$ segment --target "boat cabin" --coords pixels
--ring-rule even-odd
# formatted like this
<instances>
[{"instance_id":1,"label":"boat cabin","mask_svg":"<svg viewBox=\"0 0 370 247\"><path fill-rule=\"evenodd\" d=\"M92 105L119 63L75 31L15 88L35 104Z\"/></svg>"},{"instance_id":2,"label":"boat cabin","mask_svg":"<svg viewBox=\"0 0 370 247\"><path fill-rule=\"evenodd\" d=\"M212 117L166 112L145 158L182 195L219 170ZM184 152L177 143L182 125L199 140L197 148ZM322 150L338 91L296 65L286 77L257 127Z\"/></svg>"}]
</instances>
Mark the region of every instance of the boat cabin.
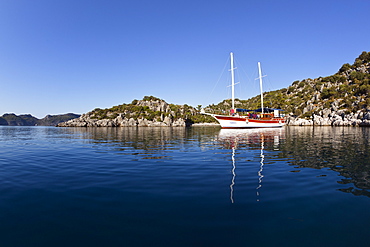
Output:
<instances>
[{"instance_id":1,"label":"boat cabin","mask_svg":"<svg viewBox=\"0 0 370 247\"><path fill-rule=\"evenodd\" d=\"M280 109L268 108L261 108L253 110L247 109L242 109L238 108L234 110L231 110L230 112L232 116L235 113L233 112L247 113L246 116L247 117L251 119L268 119L277 118L281 118L284 116L281 116L280 111L284 111Z\"/></svg>"}]
</instances>

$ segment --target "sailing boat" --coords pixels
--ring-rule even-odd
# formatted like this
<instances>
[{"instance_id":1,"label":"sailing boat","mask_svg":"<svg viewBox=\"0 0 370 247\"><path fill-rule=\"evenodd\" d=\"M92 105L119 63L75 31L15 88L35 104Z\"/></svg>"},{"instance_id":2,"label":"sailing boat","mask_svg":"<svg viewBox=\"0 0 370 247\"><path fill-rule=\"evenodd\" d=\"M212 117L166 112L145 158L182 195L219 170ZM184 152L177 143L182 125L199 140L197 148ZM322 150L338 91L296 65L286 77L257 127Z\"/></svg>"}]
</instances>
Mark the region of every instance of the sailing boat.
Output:
<instances>
[{"instance_id":1,"label":"sailing boat","mask_svg":"<svg viewBox=\"0 0 370 247\"><path fill-rule=\"evenodd\" d=\"M202 109L201 113L207 115L214 117L220 124L223 129L252 128L264 128L281 127L285 125L285 120L280 114L281 109L268 108L264 108L263 103L262 79L261 66L259 62L258 63L259 76L261 96L261 108L253 110L235 108L234 85L235 87L234 76L234 62L233 53L230 53L231 88L232 92L232 108L230 111L230 115L223 115L207 113ZM247 115L241 115L238 113L247 113Z\"/></svg>"}]
</instances>

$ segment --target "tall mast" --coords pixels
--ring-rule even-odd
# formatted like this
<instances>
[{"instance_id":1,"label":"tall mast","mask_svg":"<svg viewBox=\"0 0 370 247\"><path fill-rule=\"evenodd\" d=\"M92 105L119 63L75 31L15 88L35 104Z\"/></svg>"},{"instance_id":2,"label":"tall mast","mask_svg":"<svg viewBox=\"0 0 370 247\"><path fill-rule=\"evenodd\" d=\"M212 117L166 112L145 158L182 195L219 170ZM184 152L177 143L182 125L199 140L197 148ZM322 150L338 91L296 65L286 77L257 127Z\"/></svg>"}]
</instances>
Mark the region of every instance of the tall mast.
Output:
<instances>
[{"instance_id":1,"label":"tall mast","mask_svg":"<svg viewBox=\"0 0 370 247\"><path fill-rule=\"evenodd\" d=\"M235 98L234 93L234 84L235 86L234 79L234 63L233 54L231 51L230 56L230 61L231 65L230 63L231 70L230 68L231 72L231 79L232 95L232 109L234 109L235 108L234 103Z\"/></svg>"},{"instance_id":2,"label":"tall mast","mask_svg":"<svg viewBox=\"0 0 370 247\"><path fill-rule=\"evenodd\" d=\"M262 114L264 113L263 98L263 93L262 82L262 78L261 67L260 62L258 62L259 76L260 85L261 99L261 108Z\"/></svg>"}]
</instances>

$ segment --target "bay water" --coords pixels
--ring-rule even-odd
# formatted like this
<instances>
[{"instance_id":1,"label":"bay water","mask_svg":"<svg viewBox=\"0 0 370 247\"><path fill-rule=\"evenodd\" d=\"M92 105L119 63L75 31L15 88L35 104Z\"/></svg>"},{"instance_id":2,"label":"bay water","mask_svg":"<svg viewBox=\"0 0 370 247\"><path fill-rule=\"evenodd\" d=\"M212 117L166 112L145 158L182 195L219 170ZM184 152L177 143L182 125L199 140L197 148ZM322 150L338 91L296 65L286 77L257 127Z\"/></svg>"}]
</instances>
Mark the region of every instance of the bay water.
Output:
<instances>
[{"instance_id":1,"label":"bay water","mask_svg":"<svg viewBox=\"0 0 370 247\"><path fill-rule=\"evenodd\" d=\"M88 128L22 127L2 126L0 130L0 246L369 246L370 240L370 128L326 127L287 127L278 129L226 130L210 127L174 128Z\"/></svg>"}]
</instances>

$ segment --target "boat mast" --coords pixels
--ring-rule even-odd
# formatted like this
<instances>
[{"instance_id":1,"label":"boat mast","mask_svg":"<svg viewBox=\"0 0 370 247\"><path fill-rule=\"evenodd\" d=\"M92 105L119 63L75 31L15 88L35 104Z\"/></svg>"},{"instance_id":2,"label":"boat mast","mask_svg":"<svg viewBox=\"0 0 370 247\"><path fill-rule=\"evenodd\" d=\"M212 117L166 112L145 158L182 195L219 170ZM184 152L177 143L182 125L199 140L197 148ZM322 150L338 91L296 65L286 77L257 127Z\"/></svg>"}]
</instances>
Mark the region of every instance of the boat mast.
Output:
<instances>
[{"instance_id":1,"label":"boat mast","mask_svg":"<svg viewBox=\"0 0 370 247\"><path fill-rule=\"evenodd\" d=\"M234 110L235 107L234 104L235 97L234 92L234 84L235 86L234 79L234 63L233 54L231 51L230 56L230 61L231 79L232 95L232 109Z\"/></svg>"},{"instance_id":2,"label":"boat mast","mask_svg":"<svg viewBox=\"0 0 370 247\"><path fill-rule=\"evenodd\" d=\"M260 62L258 62L259 76L260 85L261 99L261 109L262 113L261 111L262 115L264 113L263 98L263 93L262 82L262 78L261 67Z\"/></svg>"}]
</instances>

